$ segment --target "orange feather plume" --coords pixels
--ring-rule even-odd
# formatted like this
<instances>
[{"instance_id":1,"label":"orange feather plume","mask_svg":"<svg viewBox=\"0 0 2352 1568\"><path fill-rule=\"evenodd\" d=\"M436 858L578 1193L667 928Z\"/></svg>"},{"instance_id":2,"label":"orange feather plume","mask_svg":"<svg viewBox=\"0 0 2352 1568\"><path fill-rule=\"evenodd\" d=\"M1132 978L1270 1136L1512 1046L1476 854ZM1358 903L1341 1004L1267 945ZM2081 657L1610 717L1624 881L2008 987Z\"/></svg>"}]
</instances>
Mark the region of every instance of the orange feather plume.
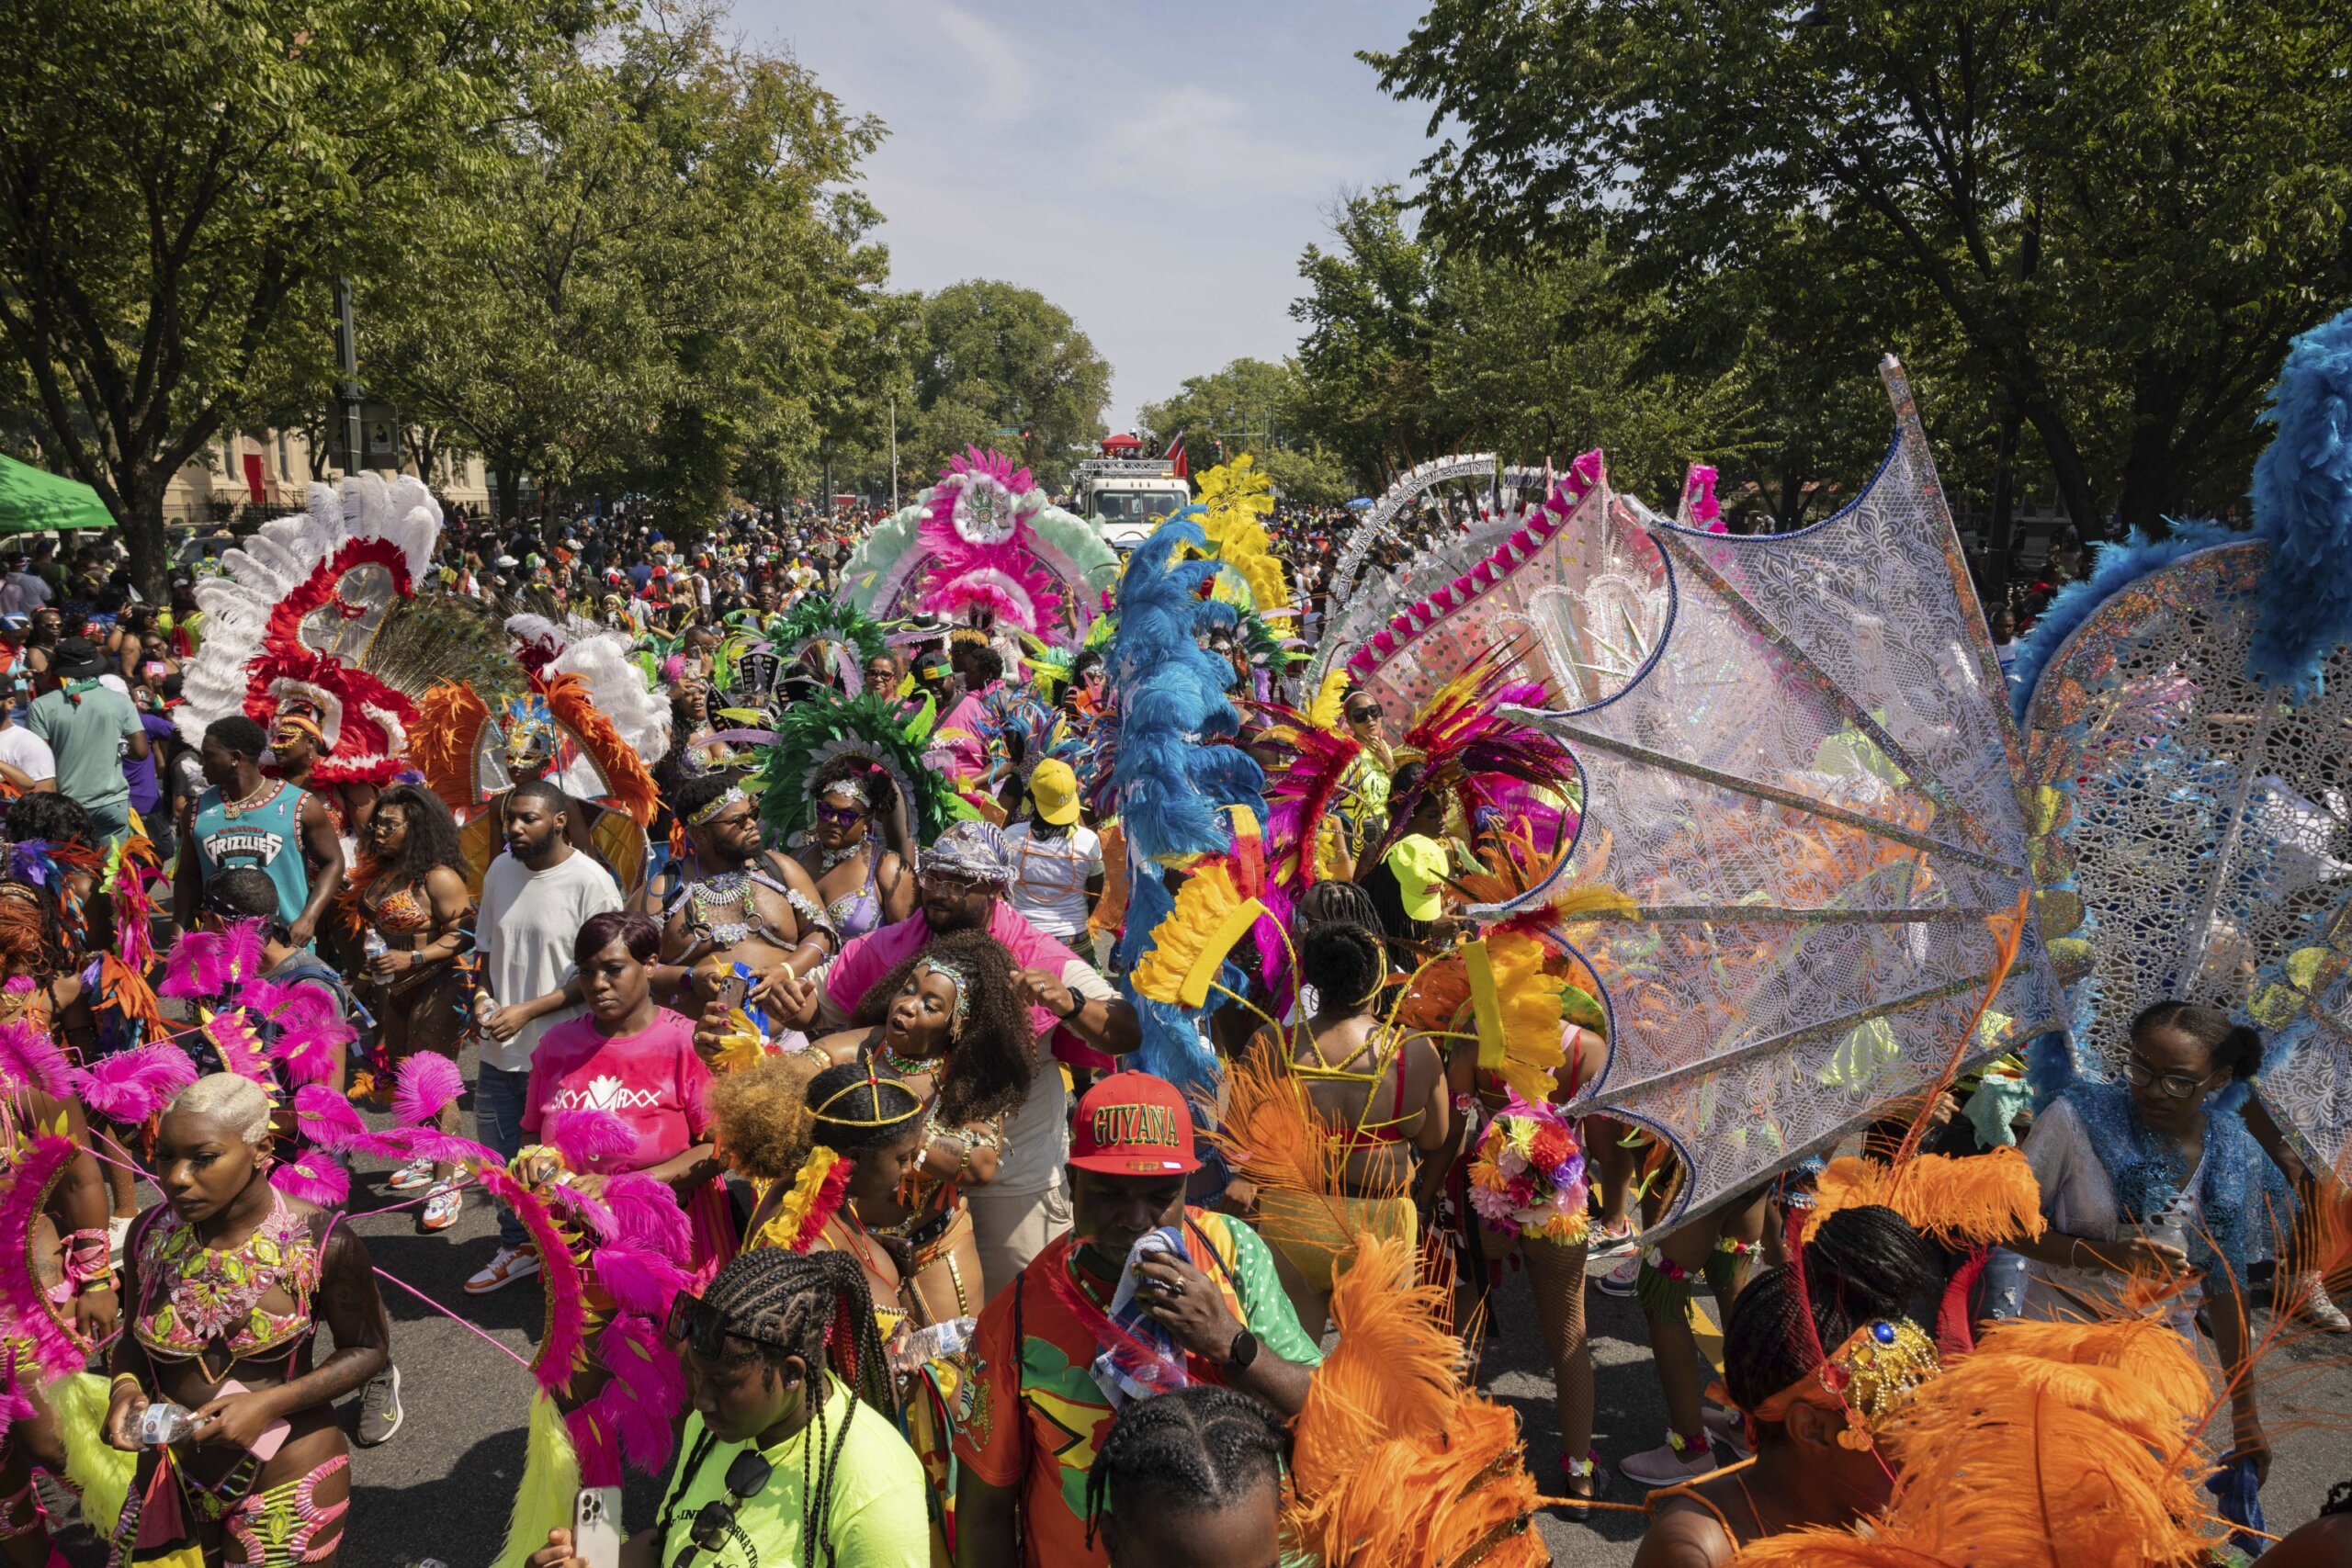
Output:
<instances>
[{"instance_id":1,"label":"orange feather plume","mask_svg":"<svg viewBox=\"0 0 2352 1568\"><path fill-rule=\"evenodd\" d=\"M642 828L651 824L659 806L659 791L648 766L594 702L586 681L577 674L559 673L544 682L544 697L554 718L570 730L602 772L611 793L612 804Z\"/></svg>"},{"instance_id":2,"label":"orange feather plume","mask_svg":"<svg viewBox=\"0 0 2352 1568\"><path fill-rule=\"evenodd\" d=\"M2211 1390L2189 1346L2162 1320L2130 1318L2086 1324L2007 1321L1986 1331L1979 1348L1915 1391L1880 1437L1899 1474L1894 1497L1864 1539L1838 1532L1799 1531L1754 1542L1733 1560L1736 1568L1783 1568L1826 1563L1869 1568L2120 1568L2202 1561L2226 1532L2197 1490L2212 1467L2211 1456L2189 1435L2211 1404Z\"/></svg>"},{"instance_id":3,"label":"orange feather plume","mask_svg":"<svg viewBox=\"0 0 2352 1568\"><path fill-rule=\"evenodd\" d=\"M1402 1240L1364 1235L1354 1261L1337 1280L1331 1301L1340 1342L1314 1378L1295 1429L1293 1504L1287 1522L1294 1539L1327 1568L1475 1561L1490 1568L1537 1568L1549 1555L1529 1524L1539 1495L1525 1466L1516 1415L1467 1388L1461 1378L1461 1343L1444 1330L1442 1286L1415 1283L1413 1249Z\"/></svg>"},{"instance_id":4,"label":"orange feather plume","mask_svg":"<svg viewBox=\"0 0 2352 1568\"><path fill-rule=\"evenodd\" d=\"M2041 1211L2039 1181L2020 1151L2012 1146L1962 1158L1926 1154L1893 1166L1849 1156L1833 1160L1818 1179L1814 1207L1804 1235L1809 1243L1828 1215L1843 1209L1877 1205L1894 1209L1907 1224L1949 1244L1989 1245L2041 1235L2048 1226Z\"/></svg>"},{"instance_id":5,"label":"orange feather plume","mask_svg":"<svg viewBox=\"0 0 2352 1568\"><path fill-rule=\"evenodd\" d=\"M409 756L424 775L427 786L446 802L462 823L481 807L473 769L473 753L481 728L489 718L488 705L471 688L443 681L433 685L416 699L419 718L410 732Z\"/></svg>"}]
</instances>

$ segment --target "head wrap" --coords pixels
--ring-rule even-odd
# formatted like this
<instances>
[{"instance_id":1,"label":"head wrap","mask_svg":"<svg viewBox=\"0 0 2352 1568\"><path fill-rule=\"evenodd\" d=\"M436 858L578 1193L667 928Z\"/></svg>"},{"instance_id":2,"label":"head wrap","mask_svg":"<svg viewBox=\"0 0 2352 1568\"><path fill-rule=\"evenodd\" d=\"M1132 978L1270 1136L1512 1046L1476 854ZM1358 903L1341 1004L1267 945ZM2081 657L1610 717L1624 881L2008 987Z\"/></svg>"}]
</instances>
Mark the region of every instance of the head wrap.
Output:
<instances>
[{"instance_id":1,"label":"head wrap","mask_svg":"<svg viewBox=\"0 0 2352 1568\"><path fill-rule=\"evenodd\" d=\"M950 827L922 856L922 868L935 868L969 880L999 887L1009 886L1014 879L1015 864L1012 850L999 827L982 821L966 820Z\"/></svg>"}]
</instances>

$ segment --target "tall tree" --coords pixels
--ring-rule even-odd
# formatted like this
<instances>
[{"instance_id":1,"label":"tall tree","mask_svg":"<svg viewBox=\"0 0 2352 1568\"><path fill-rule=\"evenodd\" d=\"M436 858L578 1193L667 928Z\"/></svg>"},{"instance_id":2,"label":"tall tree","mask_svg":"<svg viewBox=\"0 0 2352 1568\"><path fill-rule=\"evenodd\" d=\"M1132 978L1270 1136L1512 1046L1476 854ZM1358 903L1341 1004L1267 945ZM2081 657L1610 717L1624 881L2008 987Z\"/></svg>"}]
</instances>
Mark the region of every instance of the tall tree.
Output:
<instances>
[{"instance_id":1,"label":"tall tree","mask_svg":"<svg viewBox=\"0 0 2352 1568\"><path fill-rule=\"evenodd\" d=\"M1295 435L1295 411L1304 389L1295 365L1241 357L1207 375L1187 378L1167 400L1143 405L1138 413L1138 427L1162 445L1181 434L1188 437L1187 452L1197 465L1204 468L1223 456L1250 452L1261 456L1288 445Z\"/></svg>"},{"instance_id":2,"label":"tall tree","mask_svg":"<svg viewBox=\"0 0 2352 1568\"><path fill-rule=\"evenodd\" d=\"M1818 213L1876 265L1930 295L1989 387L2000 423L2031 429L2076 525L2094 536L2110 507L2127 523L2152 524L2184 499L2242 484L2255 405L2291 330L2325 315L2351 294L2352 36L2335 0L1970 0L1893 7L1857 0L1713 0L1683 7L1607 0L1437 0L1398 51L1367 56L1392 94L1430 103L1438 147L1423 164L1430 220L1439 232L1501 253L1538 236L1575 243L1605 231L1665 281L1738 263L1741 240L1782 214Z\"/></svg>"},{"instance_id":3,"label":"tall tree","mask_svg":"<svg viewBox=\"0 0 2352 1568\"><path fill-rule=\"evenodd\" d=\"M1408 233L1399 193L1387 186L1349 199L1335 220L1335 249L1310 246L1300 265L1306 290L1292 308L1307 330L1301 343L1299 418L1306 432L1339 455L1368 491L1396 469L1448 451L1494 448L1511 460L1536 463L1600 445L1623 485L1671 502L1689 458L1738 454L1747 414L1736 378L1719 366L1668 369L1646 357L1666 308L1655 297L1623 290L1614 261L1596 249L1557 255L1539 249L1497 260Z\"/></svg>"},{"instance_id":4,"label":"tall tree","mask_svg":"<svg viewBox=\"0 0 2352 1568\"><path fill-rule=\"evenodd\" d=\"M725 17L707 4L652 6L536 85L526 114L504 128L473 181L453 182L401 260L371 290L369 380L482 454L500 483L499 511L512 511L515 478L535 475L544 495L592 474L650 494L673 525L709 515L745 457L786 437L810 444L831 358L888 266L884 253L862 240L876 216L850 181L882 128L848 113L795 61L736 48L720 36Z\"/></svg>"},{"instance_id":5,"label":"tall tree","mask_svg":"<svg viewBox=\"0 0 2352 1568\"><path fill-rule=\"evenodd\" d=\"M333 375L331 278L377 265L434 187L471 165L487 130L513 114L520 82L569 48L595 17L596 0L22 0L0 32L0 332L35 389L43 456L96 490L121 525L141 591L160 599L167 565L162 502L170 479L222 431L281 422L328 397Z\"/></svg>"},{"instance_id":6,"label":"tall tree","mask_svg":"<svg viewBox=\"0 0 2352 1568\"><path fill-rule=\"evenodd\" d=\"M976 279L949 286L924 300L922 341L914 370L914 393L922 412L911 457L918 465L933 469L969 444L993 446L1018 457L1049 490L1061 487L1077 455L1106 434L1102 416L1109 397L1110 367L1069 315L1036 291L1003 282Z\"/></svg>"}]
</instances>

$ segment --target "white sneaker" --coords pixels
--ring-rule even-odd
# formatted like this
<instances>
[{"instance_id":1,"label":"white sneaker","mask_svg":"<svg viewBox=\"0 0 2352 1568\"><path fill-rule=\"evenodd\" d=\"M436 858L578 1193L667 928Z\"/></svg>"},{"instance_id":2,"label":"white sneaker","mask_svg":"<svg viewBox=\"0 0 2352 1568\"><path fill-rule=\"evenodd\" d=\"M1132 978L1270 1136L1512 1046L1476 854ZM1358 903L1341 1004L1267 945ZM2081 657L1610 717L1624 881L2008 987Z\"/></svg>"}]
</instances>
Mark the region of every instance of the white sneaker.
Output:
<instances>
[{"instance_id":1,"label":"white sneaker","mask_svg":"<svg viewBox=\"0 0 2352 1568\"><path fill-rule=\"evenodd\" d=\"M1635 1294L1635 1283L1640 1265L1640 1257L1637 1253L1626 1257L1615 1266L1594 1280L1595 1287L1604 1293L1622 1298L1630 1298Z\"/></svg>"},{"instance_id":2,"label":"white sneaker","mask_svg":"<svg viewBox=\"0 0 2352 1568\"><path fill-rule=\"evenodd\" d=\"M468 1294L476 1295L491 1293L518 1280L540 1273L540 1261L534 1245L527 1243L516 1247L501 1247L487 1265L468 1279L463 1288Z\"/></svg>"},{"instance_id":3,"label":"white sneaker","mask_svg":"<svg viewBox=\"0 0 2352 1568\"><path fill-rule=\"evenodd\" d=\"M2330 1296L2321 1274L2312 1271L2296 1277L2289 1287L2296 1295L2295 1314L2313 1326L2329 1333L2352 1333L2352 1320Z\"/></svg>"},{"instance_id":4,"label":"white sneaker","mask_svg":"<svg viewBox=\"0 0 2352 1568\"><path fill-rule=\"evenodd\" d=\"M1654 1488L1684 1483L1707 1475L1718 1468L1713 1459L1711 1443L1694 1447L1686 1454L1678 1452L1669 1443L1624 1459L1618 1466L1620 1472L1642 1485Z\"/></svg>"},{"instance_id":5,"label":"white sneaker","mask_svg":"<svg viewBox=\"0 0 2352 1568\"><path fill-rule=\"evenodd\" d=\"M390 1177L386 1185L393 1191L408 1191L424 1189L433 1185L435 1179L435 1163L428 1159L421 1159L401 1167Z\"/></svg>"}]
</instances>

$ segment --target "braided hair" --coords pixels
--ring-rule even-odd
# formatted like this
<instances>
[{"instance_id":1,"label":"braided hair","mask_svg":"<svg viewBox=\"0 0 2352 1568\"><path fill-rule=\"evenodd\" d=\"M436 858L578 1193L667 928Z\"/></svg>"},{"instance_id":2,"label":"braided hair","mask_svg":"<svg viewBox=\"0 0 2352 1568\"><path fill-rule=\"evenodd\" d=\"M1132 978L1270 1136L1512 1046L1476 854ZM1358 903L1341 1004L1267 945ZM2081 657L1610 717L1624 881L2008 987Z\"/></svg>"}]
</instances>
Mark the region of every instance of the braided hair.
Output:
<instances>
[{"instance_id":1,"label":"braided hair","mask_svg":"<svg viewBox=\"0 0 2352 1568\"><path fill-rule=\"evenodd\" d=\"M1299 967L1302 979L1317 990L1319 1014L1338 1019L1368 1012L1378 998L1386 973L1385 946L1375 924L1369 928L1353 922L1334 920L1315 925L1308 930L1299 943Z\"/></svg>"},{"instance_id":2,"label":"braided hair","mask_svg":"<svg viewBox=\"0 0 2352 1568\"><path fill-rule=\"evenodd\" d=\"M1803 1254L1803 1280L1787 1264L1759 1270L1738 1294L1726 1323L1724 1350L1725 1382L1736 1404L1749 1411L1813 1371L1824 1353L1836 1348L1869 1320L1904 1316L1913 1300L1933 1286L1938 1271L1937 1258L1918 1233L1890 1208L1873 1205L1840 1210L1825 1220ZM1813 1320L1810 1333L1802 1318L1808 1303Z\"/></svg>"},{"instance_id":3,"label":"braided hair","mask_svg":"<svg viewBox=\"0 0 2352 1568\"><path fill-rule=\"evenodd\" d=\"M803 1449L803 1568L814 1568L820 1540L826 1564L836 1562L837 1550L827 1528L834 1488L851 1426L862 1403L895 1427L899 1417L895 1390L862 1268L849 1254L831 1250L802 1254L767 1247L740 1254L722 1269L702 1294L704 1304L725 1327L719 1334L696 1334L691 1343L695 1354L713 1361L735 1361L755 1357L778 1372L788 1359L798 1358L806 1369L810 1429ZM824 1373L829 1370L854 1392L838 1433L829 1433Z\"/></svg>"},{"instance_id":4,"label":"braided hair","mask_svg":"<svg viewBox=\"0 0 2352 1568\"><path fill-rule=\"evenodd\" d=\"M1133 1510L1145 1495L1193 1515L1221 1512L1246 1499L1261 1484L1279 1492L1290 1451L1289 1434L1281 1421L1260 1401L1221 1385L1196 1384L1123 1405L1098 1450L1087 1478L1087 1540L1090 1546L1103 1515Z\"/></svg>"}]
</instances>

